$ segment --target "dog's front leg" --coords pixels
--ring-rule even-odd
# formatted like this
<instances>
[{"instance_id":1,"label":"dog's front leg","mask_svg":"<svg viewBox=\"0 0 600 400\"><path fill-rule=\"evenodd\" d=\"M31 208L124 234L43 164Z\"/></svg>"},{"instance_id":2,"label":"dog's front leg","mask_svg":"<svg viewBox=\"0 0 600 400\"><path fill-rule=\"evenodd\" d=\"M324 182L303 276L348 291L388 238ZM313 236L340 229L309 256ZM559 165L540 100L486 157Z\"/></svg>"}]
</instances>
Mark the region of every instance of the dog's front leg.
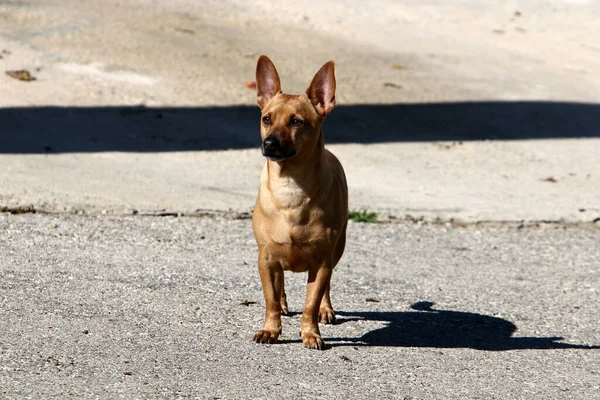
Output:
<instances>
[{"instance_id":1,"label":"dog's front leg","mask_svg":"<svg viewBox=\"0 0 600 400\"><path fill-rule=\"evenodd\" d=\"M325 262L320 265L309 268L309 273L307 286L306 303L302 314L301 333L302 340L305 347L313 349L324 349L324 344L321 338L318 325L319 319L319 310L323 296L329 284L332 274L332 263Z\"/></svg>"},{"instance_id":2,"label":"dog's front leg","mask_svg":"<svg viewBox=\"0 0 600 400\"><path fill-rule=\"evenodd\" d=\"M282 305L281 303L284 277L282 268L280 264L270 259L263 249L259 249L259 256L258 267L266 304L264 327L255 334L254 339L257 343L275 343L281 332L281 319Z\"/></svg>"}]
</instances>

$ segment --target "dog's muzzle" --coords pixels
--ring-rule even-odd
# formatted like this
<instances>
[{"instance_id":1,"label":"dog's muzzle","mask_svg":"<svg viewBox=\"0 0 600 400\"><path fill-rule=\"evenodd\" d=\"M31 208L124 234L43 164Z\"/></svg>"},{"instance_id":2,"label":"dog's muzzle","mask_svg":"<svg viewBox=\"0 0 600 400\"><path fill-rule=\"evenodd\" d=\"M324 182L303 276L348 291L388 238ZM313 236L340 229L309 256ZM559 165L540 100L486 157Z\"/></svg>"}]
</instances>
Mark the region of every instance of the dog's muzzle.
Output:
<instances>
[{"instance_id":1,"label":"dog's muzzle","mask_svg":"<svg viewBox=\"0 0 600 400\"><path fill-rule=\"evenodd\" d=\"M280 161L293 155L294 154L289 154L282 148L280 140L275 136L271 134L264 139L261 145L262 154L271 161Z\"/></svg>"}]
</instances>

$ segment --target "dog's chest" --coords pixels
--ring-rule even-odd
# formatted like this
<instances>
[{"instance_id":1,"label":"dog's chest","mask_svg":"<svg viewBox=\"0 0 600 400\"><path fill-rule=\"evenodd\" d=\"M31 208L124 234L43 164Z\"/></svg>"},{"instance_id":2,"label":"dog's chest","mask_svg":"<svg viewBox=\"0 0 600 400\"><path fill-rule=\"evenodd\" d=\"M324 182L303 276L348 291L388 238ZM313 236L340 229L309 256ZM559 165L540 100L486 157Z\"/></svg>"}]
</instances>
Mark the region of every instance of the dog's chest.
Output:
<instances>
[{"instance_id":1,"label":"dog's chest","mask_svg":"<svg viewBox=\"0 0 600 400\"><path fill-rule=\"evenodd\" d=\"M269 259L276 261L281 265L283 269L298 272L306 271L309 266L320 262L324 259L331 256L331 251L340 231L332 221L331 215L326 214L323 202L323 192L315 193L312 198L294 179L267 179L265 174L261 187L254 218L254 229L258 244L263 247Z\"/></svg>"},{"instance_id":2,"label":"dog's chest","mask_svg":"<svg viewBox=\"0 0 600 400\"><path fill-rule=\"evenodd\" d=\"M306 195L292 179L285 179L272 183L273 186L270 191L274 205L281 210L291 210L305 207L309 199Z\"/></svg>"}]
</instances>

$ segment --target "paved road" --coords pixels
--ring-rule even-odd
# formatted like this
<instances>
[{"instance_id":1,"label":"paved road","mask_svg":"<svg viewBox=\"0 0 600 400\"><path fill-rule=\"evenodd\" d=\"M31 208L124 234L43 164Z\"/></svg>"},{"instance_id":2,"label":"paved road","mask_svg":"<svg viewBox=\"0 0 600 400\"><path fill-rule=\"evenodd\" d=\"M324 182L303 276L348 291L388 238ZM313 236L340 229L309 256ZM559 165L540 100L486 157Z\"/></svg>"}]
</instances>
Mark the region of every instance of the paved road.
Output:
<instances>
[{"instance_id":1,"label":"paved road","mask_svg":"<svg viewBox=\"0 0 600 400\"><path fill-rule=\"evenodd\" d=\"M256 254L249 221L217 218L97 217L1 214L0 219L0 398L141 398L256 399L343 398L424 399L457 398L506 399L600 399L600 326L598 322L600 229L551 226L519 229L515 226L453 228L442 225L396 224L350 224L348 249L334 275L333 300L340 324L321 328L329 348L323 352L305 350L297 336L305 275L287 275L288 295L293 316L284 319L282 344L258 346L250 340L261 322L264 304L255 264Z\"/></svg>"},{"instance_id":2,"label":"paved road","mask_svg":"<svg viewBox=\"0 0 600 400\"><path fill-rule=\"evenodd\" d=\"M29 69L37 79L26 83L0 73L0 210L34 209L51 213L0 216L0 398L47 398L398 399L600 399L600 329L598 317L600 278L599 181L600 5L592 1L532 0L515 2L462 0L453 2L377 0L365 5L347 0L279 2L273 0L239 1L72 0L0 1L0 70ZM302 92L319 66L329 59L336 60L337 105L325 127L326 142L346 167L352 208L367 207L396 220L443 221L439 223L350 224L347 252L335 273L333 299L340 323L322 328L329 348L322 352L304 350L297 335L306 276L287 276L292 317L285 318L281 344L260 346L250 340L262 321L263 303L250 224L246 218L253 205L263 158L259 155L255 93L244 84L253 80L256 57L264 52L276 62L286 92ZM165 211L187 217L153 217Z\"/></svg>"}]
</instances>

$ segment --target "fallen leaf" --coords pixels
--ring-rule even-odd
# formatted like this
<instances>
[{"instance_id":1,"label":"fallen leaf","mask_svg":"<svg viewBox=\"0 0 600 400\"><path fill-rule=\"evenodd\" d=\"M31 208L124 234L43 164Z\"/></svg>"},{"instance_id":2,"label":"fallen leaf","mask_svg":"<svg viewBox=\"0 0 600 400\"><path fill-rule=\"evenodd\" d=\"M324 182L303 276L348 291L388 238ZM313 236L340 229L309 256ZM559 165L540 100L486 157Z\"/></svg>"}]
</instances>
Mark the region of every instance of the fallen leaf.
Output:
<instances>
[{"instance_id":1,"label":"fallen leaf","mask_svg":"<svg viewBox=\"0 0 600 400\"><path fill-rule=\"evenodd\" d=\"M36 79L36 78L32 76L28 70L8 70L10 71L6 71L6 74L16 79L24 81L32 81Z\"/></svg>"},{"instance_id":2,"label":"fallen leaf","mask_svg":"<svg viewBox=\"0 0 600 400\"><path fill-rule=\"evenodd\" d=\"M374 297L369 297L371 298L366 298L365 301L368 302L373 302L377 303L381 301L379 300L378 299Z\"/></svg>"},{"instance_id":3,"label":"fallen leaf","mask_svg":"<svg viewBox=\"0 0 600 400\"><path fill-rule=\"evenodd\" d=\"M386 82L382 85L385 87L389 87L397 89L402 89L403 87L402 85L390 82Z\"/></svg>"},{"instance_id":4,"label":"fallen leaf","mask_svg":"<svg viewBox=\"0 0 600 400\"><path fill-rule=\"evenodd\" d=\"M553 177L549 177L541 179L542 182L544 182L557 183L558 181Z\"/></svg>"},{"instance_id":5,"label":"fallen leaf","mask_svg":"<svg viewBox=\"0 0 600 400\"><path fill-rule=\"evenodd\" d=\"M257 302L253 301L244 300L244 301L239 304L239 305L248 306L253 304L257 304L255 303Z\"/></svg>"},{"instance_id":6,"label":"fallen leaf","mask_svg":"<svg viewBox=\"0 0 600 400\"><path fill-rule=\"evenodd\" d=\"M390 68L394 69L403 70L407 69L407 67L401 64L390 64Z\"/></svg>"},{"instance_id":7,"label":"fallen leaf","mask_svg":"<svg viewBox=\"0 0 600 400\"><path fill-rule=\"evenodd\" d=\"M2 52L2 54L7 55L11 55L12 53L12 52L6 49L3 49Z\"/></svg>"},{"instance_id":8,"label":"fallen leaf","mask_svg":"<svg viewBox=\"0 0 600 400\"><path fill-rule=\"evenodd\" d=\"M257 85L255 81L246 81L245 84L246 87L250 89L254 89L258 86Z\"/></svg>"},{"instance_id":9,"label":"fallen leaf","mask_svg":"<svg viewBox=\"0 0 600 400\"><path fill-rule=\"evenodd\" d=\"M188 34L193 35L195 35L196 32L193 30L185 28L178 27L174 27L174 30L179 32Z\"/></svg>"}]
</instances>

